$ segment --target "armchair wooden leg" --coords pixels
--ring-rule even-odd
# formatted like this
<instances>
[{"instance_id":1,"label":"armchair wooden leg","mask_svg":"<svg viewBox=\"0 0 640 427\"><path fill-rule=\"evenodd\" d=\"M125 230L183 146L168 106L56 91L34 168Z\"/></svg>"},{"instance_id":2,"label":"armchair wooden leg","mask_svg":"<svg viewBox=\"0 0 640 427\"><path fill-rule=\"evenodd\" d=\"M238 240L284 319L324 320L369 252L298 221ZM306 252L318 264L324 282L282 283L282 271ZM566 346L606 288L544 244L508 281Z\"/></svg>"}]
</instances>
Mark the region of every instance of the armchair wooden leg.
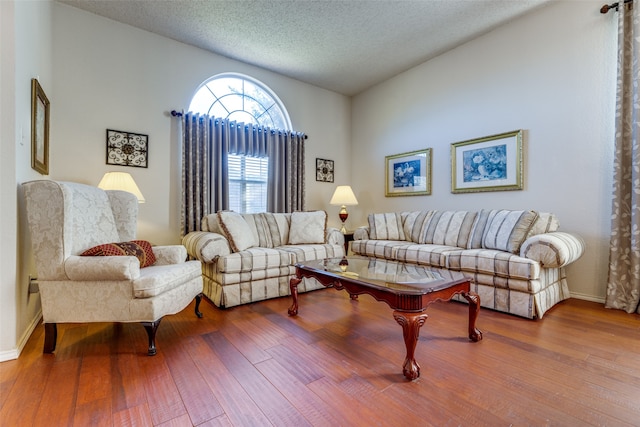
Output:
<instances>
[{"instance_id":1,"label":"armchair wooden leg","mask_svg":"<svg viewBox=\"0 0 640 427\"><path fill-rule=\"evenodd\" d=\"M161 318L154 322L141 322L147 332L149 344L148 353L149 357L155 355L157 352L155 344L155 337L157 329L162 319Z\"/></svg>"},{"instance_id":2,"label":"armchair wooden leg","mask_svg":"<svg viewBox=\"0 0 640 427\"><path fill-rule=\"evenodd\" d=\"M44 323L45 333L45 337L44 344L43 353L53 353L56 347L57 337L57 323Z\"/></svg>"},{"instance_id":3,"label":"armchair wooden leg","mask_svg":"<svg viewBox=\"0 0 640 427\"><path fill-rule=\"evenodd\" d=\"M202 318L203 316L203 314L199 311L199 307L202 299L203 294L201 293L197 295L196 294L195 301L196 301L195 306L195 313L198 318Z\"/></svg>"}]
</instances>

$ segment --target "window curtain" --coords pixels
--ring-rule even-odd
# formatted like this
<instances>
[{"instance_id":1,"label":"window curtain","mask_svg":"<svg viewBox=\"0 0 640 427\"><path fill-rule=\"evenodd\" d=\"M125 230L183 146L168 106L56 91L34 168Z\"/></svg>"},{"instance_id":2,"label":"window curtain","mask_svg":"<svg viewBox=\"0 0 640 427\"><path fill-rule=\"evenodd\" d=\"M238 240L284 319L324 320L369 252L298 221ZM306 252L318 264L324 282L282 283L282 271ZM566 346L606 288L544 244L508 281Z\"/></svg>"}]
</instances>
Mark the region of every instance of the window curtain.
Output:
<instances>
[{"instance_id":1,"label":"window curtain","mask_svg":"<svg viewBox=\"0 0 640 427\"><path fill-rule=\"evenodd\" d=\"M272 129L191 113L182 113L182 184L183 188L182 225L182 232L199 231L202 216L229 208L228 191L229 185L227 167L228 154L244 155L269 158L269 174L267 194L267 211L272 212L291 212L305 209L304 176L304 145L305 137L303 133Z\"/></svg>"},{"instance_id":2,"label":"window curtain","mask_svg":"<svg viewBox=\"0 0 640 427\"><path fill-rule=\"evenodd\" d=\"M226 136L229 132L228 123L222 123L209 116L190 113L183 113L181 122L182 126L182 188L181 229L183 235L193 231L201 231L201 218L210 213L228 209L228 180L227 167L228 145Z\"/></svg>"},{"instance_id":3,"label":"window curtain","mask_svg":"<svg viewBox=\"0 0 640 427\"><path fill-rule=\"evenodd\" d=\"M624 310L629 313L640 312L640 206L639 202L640 186L640 148L638 144L638 134L640 130L638 98L640 94L638 88L640 73L638 58L640 51L640 31L638 6L631 3L624 4L621 0L618 15L618 67L616 108L613 201L612 206L612 227L610 244L609 271L605 307Z\"/></svg>"}]
</instances>

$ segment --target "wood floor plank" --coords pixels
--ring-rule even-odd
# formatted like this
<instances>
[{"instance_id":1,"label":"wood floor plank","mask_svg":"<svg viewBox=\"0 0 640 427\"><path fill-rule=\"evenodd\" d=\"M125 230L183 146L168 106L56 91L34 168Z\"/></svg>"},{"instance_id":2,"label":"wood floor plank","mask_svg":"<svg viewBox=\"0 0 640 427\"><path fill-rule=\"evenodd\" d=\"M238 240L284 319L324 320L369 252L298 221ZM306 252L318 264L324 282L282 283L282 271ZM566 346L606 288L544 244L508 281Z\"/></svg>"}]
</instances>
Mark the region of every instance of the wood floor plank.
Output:
<instances>
[{"instance_id":1,"label":"wood floor plank","mask_svg":"<svg viewBox=\"0 0 640 427\"><path fill-rule=\"evenodd\" d=\"M187 414L186 408L184 403L169 369L166 362L164 354L160 353L152 357L146 356L140 356L138 360L141 372L144 377L144 384L147 397L147 401L154 425L160 424L167 421L183 415Z\"/></svg>"},{"instance_id":2,"label":"wood floor plank","mask_svg":"<svg viewBox=\"0 0 640 427\"><path fill-rule=\"evenodd\" d=\"M269 419L273 425L301 427L310 425L306 420L296 409L262 374L256 367L252 364L219 332L205 334L204 339L229 371L233 375L253 401L258 405Z\"/></svg>"},{"instance_id":3,"label":"wood floor plank","mask_svg":"<svg viewBox=\"0 0 640 427\"><path fill-rule=\"evenodd\" d=\"M207 421L218 417L224 414L224 410L215 397L190 355L179 345L165 346L165 358L170 371L188 414L191 421L194 425L199 425Z\"/></svg>"},{"instance_id":4,"label":"wood floor plank","mask_svg":"<svg viewBox=\"0 0 640 427\"><path fill-rule=\"evenodd\" d=\"M267 426L271 424L266 416L250 397L244 389L209 346L202 336L186 339L184 347L188 352L218 401L224 410L231 423L238 426Z\"/></svg>"},{"instance_id":5,"label":"wood floor plank","mask_svg":"<svg viewBox=\"0 0 640 427\"><path fill-rule=\"evenodd\" d=\"M33 425L46 427L51 426L51 420L56 420L56 424L60 426L69 426L73 425L73 418L75 414L76 394L80 372L81 359L71 359L53 364L46 382L42 397L40 401Z\"/></svg>"},{"instance_id":6,"label":"wood floor plank","mask_svg":"<svg viewBox=\"0 0 640 427\"><path fill-rule=\"evenodd\" d=\"M152 426L153 424L151 413L146 403L135 406L118 411L114 411L113 416L113 425L121 427L141 427Z\"/></svg>"}]
</instances>

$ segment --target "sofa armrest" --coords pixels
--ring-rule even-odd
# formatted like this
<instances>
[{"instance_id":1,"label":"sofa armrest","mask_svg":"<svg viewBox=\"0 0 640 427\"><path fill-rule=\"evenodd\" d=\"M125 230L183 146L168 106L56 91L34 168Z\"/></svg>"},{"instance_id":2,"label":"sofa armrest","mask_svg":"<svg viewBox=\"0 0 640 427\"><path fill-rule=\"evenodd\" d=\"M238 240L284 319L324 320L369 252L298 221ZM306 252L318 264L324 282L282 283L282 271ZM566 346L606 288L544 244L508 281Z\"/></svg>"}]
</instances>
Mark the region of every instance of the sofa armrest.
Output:
<instances>
[{"instance_id":1,"label":"sofa armrest","mask_svg":"<svg viewBox=\"0 0 640 427\"><path fill-rule=\"evenodd\" d=\"M182 243L185 247L189 256L206 263L211 263L216 257L231 254L231 248L227 239L223 235L216 233L199 231L195 231L189 233L183 237Z\"/></svg>"},{"instance_id":2,"label":"sofa armrest","mask_svg":"<svg viewBox=\"0 0 640 427\"><path fill-rule=\"evenodd\" d=\"M585 243L579 236L564 232L551 232L533 236L527 239L522 245L520 251L520 256L540 262L543 267L552 268L556 268L563 267L579 259L585 250Z\"/></svg>"},{"instance_id":3,"label":"sofa armrest","mask_svg":"<svg viewBox=\"0 0 640 427\"><path fill-rule=\"evenodd\" d=\"M359 226L354 232L354 237L353 235L354 240L368 240L369 238L369 227L367 226Z\"/></svg>"},{"instance_id":4,"label":"sofa armrest","mask_svg":"<svg viewBox=\"0 0 640 427\"><path fill-rule=\"evenodd\" d=\"M336 245L344 246L344 236L340 230L336 228L332 227L327 227L326 232L326 243Z\"/></svg>"},{"instance_id":5,"label":"sofa armrest","mask_svg":"<svg viewBox=\"0 0 640 427\"><path fill-rule=\"evenodd\" d=\"M137 257L133 256L69 256L64 263L64 269L68 278L73 281L110 281L133 280L140 278L140 263Z\"/></svg>"},{"instance_id":6,"label":"sofa armrest","mask_svg":"<svg viewBox=\"0 0 640 427\"><path fill-rule=\"evenodd\" d=\"M187 253L186 248L182 245L169 245L165 246L153 246L152 249L156 259L155 265L166 265L179 264L185 262L187 257Z\"/></svg>"}]
</instances>

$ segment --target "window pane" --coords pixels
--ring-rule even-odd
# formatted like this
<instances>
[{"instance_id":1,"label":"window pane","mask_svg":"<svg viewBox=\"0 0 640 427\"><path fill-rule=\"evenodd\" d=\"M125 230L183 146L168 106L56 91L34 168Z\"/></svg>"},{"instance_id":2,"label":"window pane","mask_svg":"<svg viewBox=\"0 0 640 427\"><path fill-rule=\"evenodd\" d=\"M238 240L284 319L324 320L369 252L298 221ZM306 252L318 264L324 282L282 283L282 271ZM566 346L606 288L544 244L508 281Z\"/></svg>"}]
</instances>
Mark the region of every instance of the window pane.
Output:
<instances>
[{"instance_id":1,"label":"window pane","mask_svg":"<svg viewBox=\"0 0 640 427\"><path fill-rule=\"evenodd\" d=\"M229 185L229 195L230 209L243 213L257 213L266 211L268 168L268 159L237 155L229 155L228 161Z\"/></svg>"}]
</instances>

